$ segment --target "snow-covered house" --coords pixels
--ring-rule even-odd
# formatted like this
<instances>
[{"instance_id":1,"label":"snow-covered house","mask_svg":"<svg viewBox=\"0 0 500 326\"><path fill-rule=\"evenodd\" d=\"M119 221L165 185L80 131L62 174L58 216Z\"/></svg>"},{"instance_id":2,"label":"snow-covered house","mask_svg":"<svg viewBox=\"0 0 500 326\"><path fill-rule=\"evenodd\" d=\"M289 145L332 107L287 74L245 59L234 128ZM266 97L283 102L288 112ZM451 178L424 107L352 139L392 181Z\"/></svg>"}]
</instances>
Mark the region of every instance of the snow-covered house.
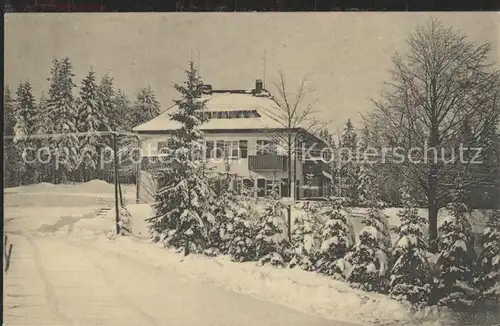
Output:
<instances>
[{"instance_id":1,"label":"snow-covered house","mask_svg":"<svg viewBox=\"0 0 500 326\"><path fill-rule=\"evenodd\" d=\"M285 141L279 143L285 131L282 121L274 118L279 109L278 104L264 88L261 80L257 80L253 89L247 90L216 90L206 84L200 97L200 101L205 101L204 113L209 120L201 126L205 136L206 156L209 163L218 172L225 172L225 157L229 161L231 173L235 177L233 185L237 190L243 182L259 188L258 196L266 196L276 181L280 183L279 192L282 197L293 197L290 190L295 188L296 194L295 198L323 196L328 195L331 181L328 164L323 160L318 160L319 149L327 147L324 141L302 128L296 128L295 132L300 133L301 137L295 148L299 148L296 161L292 163L292 176L296 176L295 183L288 180L288 158ZM175 106L157 117L134 128L135 132L139 134L141 140L143 160L142 169L147 170L148 163L161 154L162 150L168 146L168 139L172 132L180 127L179 123L170 119L170 113L175 110ZM307 153L308 146L313 146L313 150ZM303 187L306 179L308 187Z\"/></svg>"}]
</instances>

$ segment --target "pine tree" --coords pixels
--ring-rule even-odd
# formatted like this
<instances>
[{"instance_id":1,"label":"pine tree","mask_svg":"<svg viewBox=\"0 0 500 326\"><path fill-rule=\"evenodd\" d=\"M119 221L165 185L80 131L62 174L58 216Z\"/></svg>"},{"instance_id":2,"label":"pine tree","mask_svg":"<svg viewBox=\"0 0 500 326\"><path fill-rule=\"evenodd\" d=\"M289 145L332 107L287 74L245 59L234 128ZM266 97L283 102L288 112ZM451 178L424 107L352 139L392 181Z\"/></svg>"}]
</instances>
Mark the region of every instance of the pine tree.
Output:
<instances>
[{"instance_id":1,"label":"pine tree","mask_svg":"<svg viewBox=\"0 0 500 326\"><path fill-rule=\"evenodd\" d=\"M366 226L372 226L380 233L379 242L377 246L387 255L388 255L392 247L388 221L388 217L384 214L382 210L384 206L384 203L377 200L377 199L374 195L369 201L369 207L366 215L363 220L363 224Z\"/></svg>"},{"instance_id":2,"label":"pine tree","mask_svg":"<svg viewBox=\"0 0 500 326\"><path fill-rule=\"evenodd\" d=\"M51 180L50 177L52 173L50 164L45 163L49 161L50 149L50 145L53 141L53 139L47 138L39 138L35 139L37 146L39 158L37 168L39 172L39 176L40 181L44 181ZM50 130L54 130L51 126L55 123L49 119L47 98L44 92L42 91L38 102L37 109L38 115L36 131L37 134L47 134Z\"/></svg>"},{"instance_id":3,"label":"pine tree","mask_svg":"<svg viewBox=\"0 0 500 326\"><path fill-rule=\"evenodd\" d=\"M4 160L5 182L5 187L17 186L21 181L22 175L20 175L21 168L20 164L22 160L20 153L17 146L15 146L13 138L6 138L4 142ZM4 89L4 106L3 104L4 112L4 136L14 137L15 120L15 103L10 90L7 86Z\"/></svg>"},{"instance_id":4,"label":"pine tree","mask_svg":"<svg viewBox=\"0 0 500 326\"><path fill-rule=\"evenodd\" d=\"M318 270L324 274L331 275L338 279L344 279L347 273L344 267L348 265L344 258L354 244L353 226L349 223L347 215L340 200L332 200L324 215L327 219L321 230L321 237L323 240L319 253Z\"/></svg>"},{"instance_id":5,"label":"pine tree","mask_svg":"<svg viewBox=\"0 0 500 326\"><path fill-rule=\"evenodd\" d=\"M350 256L348 261L351 266L346 278L349 283L355 288L359 288L366 291L373 291L382 292L386 290L385 277L387 262L387 256L378 246L382 237L379 231L374 226L365 226L358 234L358 238L355 251Z\"/></svg>"},{"instance_id":6,"label":"pine tree","mask_svg":"<svg viewBox=\"0 0 500 326\"><path fill-rule=\"evenodd\" d=\"M375 182L374 169L372 165L367 163L362 163L357 166L356 174L356 178L358 182L356 191L358 198L357 203L364 207L369 206L371 202L371 198L374 192L378 192L378 189L375 188Z\"/></svg>"},{"instance_id":7,"label":"pine tree","mask_svg":"<svg viewBox=\"0 0 500 326\"><path fill-rule=\"evenodd\" d=\"M391 247L391 243L388 226L387 217L382 213L380 204L373 197L371 205L363 221L364 228L359 233L355 251L349 257L348 262L353 266L348 274L347 279L354 287L358 287L368 291L373 291L384 292L387 288L387 282L386 275L388 268L388 253Z\"/></svg>"},{"instance_id":8,"label":"pine tree","mask_svg":"<svg viewBox=\"0 0 500 326\"><path fill-rule=\"evenodd\" d=\"M60 60L54 59L51 74L49 92L47 102L48 119L53 122L47 126L47 133L61 133L66 135L59 137L53 137L49 140L53 159L51 168L55 171L57 170L63 181L69 178L71 172L75 170L77 163L77 149L79 145L78 137L73 133L77 133L77 123L78 112L73 95L73 89L76 85L73 82L74 75L72 71L72 65L67 57Z\"/></svg>"},{"instance_id":9,"label":"pine tree","mask_svg":"<svg viewBox=\"0 0 500 326\"><path fill-rule=\"evenodd\" d=\"M341 196L349 199L351 205L358 205L358 196L357 192L359 183L357 179L359 169L357 159L356 157L358 148L358 136L350 119L348 119L342 133L339 146L340 154L340 163L339 170L341 182Z\"/></svg>"},{"instance_id":10,"label":"pine tree","mask_svg":"<svg viewBox=\"0 0 500 326\"><path fill-rule=\"evenodd\" d=\"M341 136L341 146L344 148L348 148L352 150L356 149L358 145L358 137L354 127L352 123L351 119L348 119L344 128L343 132Z\"/></svg>"},{"instance_id":11,"label":"pine tree","mask_svg":"<svg viewBox=\"0 0 500 326\"><path fill-rule=\"evenodd\" d=\"M109 121L118 121L120 122L111 127L113 130L122 131L126 131L130 132L135 125L131 122L132 106L130 101L127 97L123 90L119 89L115 94L113 101L113 105L114 109L112 115L111 113Z\"/></svg>"},{"instance_id":12,"label":"pine tree","mask_svg":"<svg viewBox=\"0 0 500 326\"><path fill-rule=\"evenodd\" d=\"M473 286L473 273L475 254L472 245L471 226L468 218L469 212L468 207L464 204L465 198L463 190L460 189L453 191L451 202L447 205L447 210L450 214L439 227L438 251L439 253L436 264L437 268L437 287L436 292L439 304L449 306L453 308L463 308L473 305L476 294L476 290Z\"/></svg>"},{"instance_id":13,"label":"pine tree","mask_svg":"<svg viewBox=\"0 0 500 326\"><path fill-rule=\"evenodd\" d=\"M497 209L490 213L486 228L483 232L481 239L482 250L478 256L477 263L477 270L475 276L474 283L480 292L482 297L485 299L499 300L500 296L500 210Z\"/></svg>"},{"instance_id":14,"label":"pine tree","mask_svg":"<svg viewBox=\"0 0 500 326\"><path fill-rule=\"evenodd\" d=\"M428 249L427 244L423 236L423 228L426 220L419 215L415 203L405 190L404 200L405 208L398 213L401 223L397 229L398 239L395 244L392 254L392 264L390 279L390 287L389 292L391 297L398 300L405 300L417 305L427 304L432 290L432 277L428 259Z\"/></svg>"},{"instance_id":15,"label":"pine tree","mask_svg":"<svg viewBox=\"0 0 500 326\"><path fill-rule=\"evenodd\" d=\"M253 261L256 256L255 240L256 232L255 218L252 214L252 211L242 206L241 206L237 212L233 222L230 240L229 241L228 253L231 257L232 261L238 262Z\"/></svg>"},{"instance_id":16,"label":"pine tree","mask_svg":"<svg viewBox=\"0 0 500 326\"><path fill-rule=\"evenodd\" d=\"M22 181L23 184L30 184L38 181L38 177L36 171L36 156L34 152L36 148L36 144L33 138L28 137L36 133L37 123L37 119L38 119L35 99L32 93L32 88L30 83L26 81L20 83L16 92L16 96L14 117L15 121L14 130L14 142L19 153L22 153L22 158L21 163L23 176Z\"/></svg>"},{"instance_id":17,"label":"pine tree","mask_svg":"<svg viewBox=\"0 0 500 326\"><path fill-rule=\"evenodd\" d=\"M91 69L83 81L80 90L80 98L78 102L78 131L88 133L81 139L80 146L80 154L82 158L81 167L84 173L84 181L88 181L89 178L86 176L85 171L92 171L96 169L98 164L98 149L102 141L102 137L95 133L99 131L103 122L106 118L104 113L97 86L95 72Z\"/></svg>"},{"instance_id":18,"label":"pine tree","mask_svg":"<svg viewBox=\"0 0 500 326\"><path fill-rule=\"evenodd\" d=\"M308 212L301 216L297 217L294 223L292 231L292 254L293 256L289 264L290 269L298 266L305 271L312 271L316 269L316 264L318 259L318 255L321 243L319 235L320 228L320 224L315 213Z\"/></svg>"},{"instance_id":19,"label":"pine tree","mask_svg":"<svg viewBox=\"0 0 500 326\"><path fill-rule=\"evenodd\" d=\"M170 139L170 151L165 157L168 161L163 163L158 172L158 188L155 207L156 216L151 219L153 240L162 241L165 245L179 248L183 248L185 256L191 252L203 253L207 241L209 222L213 218L210 214L210 206L214 194L209 184L208 179L205 172L202 141L203 135L199 126L205 121L202 114L205 104L200 98L203 84L196 71L193 62L190 62L189 69L186 70L187 80L183 85L176 84L175 88L181 95L181 99L175 101L178 109L170 115L172 120L179 122L181 126Z\"/></svg>"},{"instance_id":20,"label":"pine tree","mask_svg":"<svg viewBox=\"0 0 500 326\"><path fill-rule=\"evenodd\" d=\"M146 122L154 118L160 114L160 103L156 100L156 96L150 85L139 90L135 104L131 115L131 119L134 126L136 126Z\"/></svg>"},{"instance_id":21,"label":"pine tree","mask_svg":"<svg viewBox=\"0 0 500 326\"><path fill-rule=\"evenodd\" d=\"M211 255L224 254L228 253L233 230L234 220L239 210L239 207L235 191L230 188L231 175L230 174L230 166L227 157L225 160L226 169L225 173L218 178L222 185L221 193L217 198L212 206L214 208L212 212L215 220L211 224L208 236L209 240L208 246L206 254Z\"/></svg>"},{"instance_id":22,"label":"pine tree","mask_svg":"<svg viewBox=\"0 0 500 326\"><path fill-rule=\"evenodd\" d=\"M268 263L274 266L279 266L283 267L289 258L289 254L290 245L286 236L286 227L283 214L285 207L277 200L270 199L266 204L264 212L260 218L258 228L258 232L255 238L256 257L260 266Z\"/></svg>"},{"instance_id":23,"label":"pine tree","mask_svg":"<svg viewBox=\"0 0 500 326\"><path fill-rule=\"evenodd\" d=\"M118 115L120 111L116 110L115 104L116 96L113 84L113 78L109 74L105 74L101 79L99 86L97 88L98 97L100 113L99 123L98 130L100 131L119 130L119 126L123 123L125 117Z\"/></svg>"},{"instance_id":24,"label":"pine tree","mask_svg":"<svg viewBox=\"0 0 500 326\"><path fill-rule=\"evenodd\" d=\"M36 133L37 112L36 107L35 99L32 93L32 87L30 82L26 81L20 83L18 88L16 92L15 117L15 125L14 127L15 141L23 141L25 137Z\"/></svg>"}]
</instances>

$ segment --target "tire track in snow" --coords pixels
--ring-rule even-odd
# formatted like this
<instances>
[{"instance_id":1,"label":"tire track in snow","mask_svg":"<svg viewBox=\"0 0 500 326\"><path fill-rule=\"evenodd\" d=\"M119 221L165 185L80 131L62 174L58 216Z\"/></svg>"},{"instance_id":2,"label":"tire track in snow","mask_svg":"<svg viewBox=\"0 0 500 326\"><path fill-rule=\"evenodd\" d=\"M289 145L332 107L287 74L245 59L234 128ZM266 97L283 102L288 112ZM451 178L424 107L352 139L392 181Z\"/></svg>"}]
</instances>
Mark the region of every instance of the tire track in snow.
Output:
<instances>
[{"instance_id":1,"label":"tire track in snow","mask_svg":"<svg viewBox=\"0 0 500 326\"><path fill-rule=\"evenodd\" d=\"M90 250L90 247L86 247L80 246L73 242L68 241L64 243L78 249L83 251L84 255L90 263L91 262L101 273L102 277L106 280L107 284L111 285L115 291L119 296L120 300L123 304L123 305L128 307L135 311L140 315L146 320L146 325L151 326L160 326L153 317L146 312L140 307L131 299L129 299L115 282L112 277L109 276L104 267L93 258L88 255L88 251ZM92 248L91 250L97 250Z\"/></svg>"},{"instance_id":2,"label":"tire track in snow","mask_svg":"<svg viewBox=\"0 0 500 326\"><path fill-rule=\"evenodd\" d=\"M48 279L43 268L38 249L35 244L33 240L28 236L23 236L33 248L34 256L34 260L37 273L40 277L44 285L45 292L48 303L51 311L57 319L60 321L61 325L72 325L74 324L68 317L63 314L59 308L60 305L52 285L48 280Z\"/></svg>"}]
</instances>

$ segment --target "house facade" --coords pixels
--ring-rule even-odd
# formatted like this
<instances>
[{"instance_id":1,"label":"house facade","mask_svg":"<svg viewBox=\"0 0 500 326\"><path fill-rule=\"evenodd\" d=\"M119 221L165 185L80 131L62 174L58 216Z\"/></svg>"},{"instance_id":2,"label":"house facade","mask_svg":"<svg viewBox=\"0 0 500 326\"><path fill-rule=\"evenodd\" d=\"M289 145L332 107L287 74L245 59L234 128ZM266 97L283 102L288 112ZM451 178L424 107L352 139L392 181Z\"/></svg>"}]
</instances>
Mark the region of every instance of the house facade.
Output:
<instances>
[{"instance_id":1,"label":"house facade","mask_svg":"<svg viewBox=\"0 0 500 326\"><path fill-rule=\"evenodd\" d=\"M296 198L329 196L331 186L331 177L328 164L317 155L321 149L327 146L324 141L300 127L291 130L283 128L283 123L276 116L280 109L277 103L263 87L262 81L257 80L252 90L213 90L210 85L205 85L203 92L200 96L200 100L205 102L204 116L209 119L200 127L204 133L205 156L209 165L217 172L222 173L226 172L226 162L229 162L230 172L234 176L233 187L237 190L244 184L258 188L257 196L266 197L276 184L281 197ZM139 135L143 157L141 169L148 171L148 164L168 149L168 140L174 131L180 127L179 123L170 119L170 113L176 110L175 106L153 119L133 129ZM292 179L289 181L288 147L294 148L291 166ZM288 146L288 133L299 136L292 146ZM313 146L314 150L307 153L308 146Z\"/></svg>"}]
</instances>

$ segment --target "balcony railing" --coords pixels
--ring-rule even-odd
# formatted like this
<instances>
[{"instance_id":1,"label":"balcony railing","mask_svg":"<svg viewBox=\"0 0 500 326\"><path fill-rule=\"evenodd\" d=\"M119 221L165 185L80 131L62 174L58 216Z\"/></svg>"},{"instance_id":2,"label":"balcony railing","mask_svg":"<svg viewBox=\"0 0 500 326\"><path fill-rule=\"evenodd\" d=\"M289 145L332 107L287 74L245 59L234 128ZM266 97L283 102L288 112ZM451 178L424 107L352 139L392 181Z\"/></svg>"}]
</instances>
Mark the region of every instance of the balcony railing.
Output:
<instances>
[{"instance_id":1,"label":"balcony railing","mask_svg":"<svg viewBox=\"0 0 500 326\"><path fill-rule=\"evenodd\" d=\"M254 171L287 171L288 164L287 163L287 156L277 155L256 155L252 156L248 156L248 166L249 170Z\"/></svg>"}]
</instances>

